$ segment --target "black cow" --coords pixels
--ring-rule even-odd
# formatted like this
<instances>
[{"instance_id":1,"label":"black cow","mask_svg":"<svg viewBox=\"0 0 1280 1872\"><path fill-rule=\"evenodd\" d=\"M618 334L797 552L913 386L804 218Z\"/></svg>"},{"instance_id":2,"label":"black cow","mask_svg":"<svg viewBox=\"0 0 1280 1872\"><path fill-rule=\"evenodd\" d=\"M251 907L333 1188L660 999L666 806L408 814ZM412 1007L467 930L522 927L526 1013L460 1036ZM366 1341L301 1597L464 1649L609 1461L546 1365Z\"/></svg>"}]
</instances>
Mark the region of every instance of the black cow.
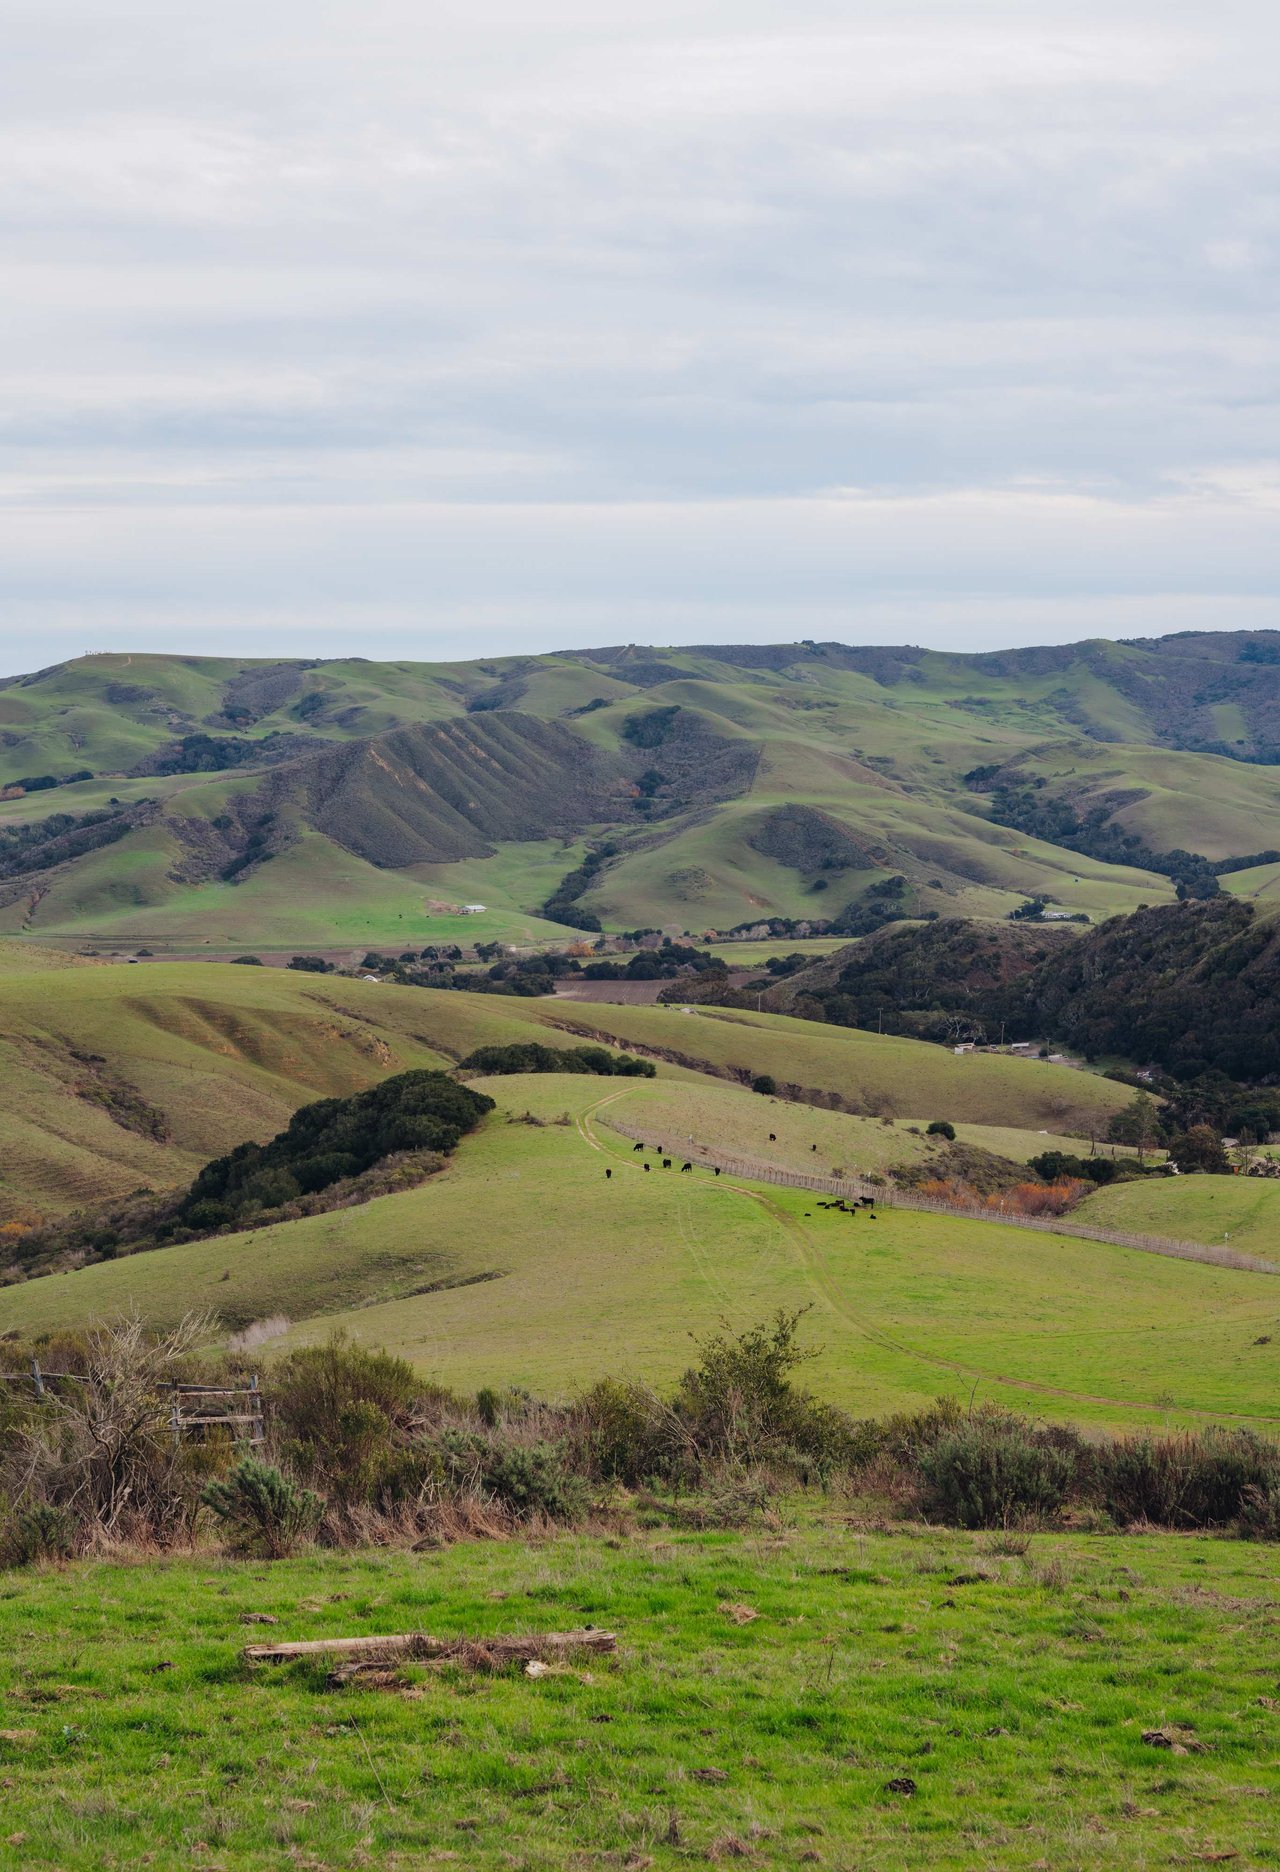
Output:
<instances>
[{"instance_id":1,"label":"black cow","mask_svg":"<svg viewBox=\"0 0 1280 1872\"><path fill-rule=\"evenodd\" d=\"M644 1151L645 1147L642 1142L638 1142L633 1145L633 1154L638 1152L641 1153Z\"/></svg>"},{"instance_id":2,"label":"black cow","mask_svg":"<svg viewBox=\"0 0 1280 1872\"><path fill-rule=\"evenodd\" d=\"M817 1143L813 1143L811 1146L811 1151L816 1152L818 1149Z\"/></svg>"},{"instance_id":3,"label":"black cow","mask_svg":"<svg viewBox=\"0 0 1280 1872\"><path fill-rule=\"evenodd\" d=\"M612 1175L612 1168L606 1168L605 1172L606 1180L611 1179Z\"/></svg>"},{"instance_id":4,"label":"black cow","mask_svg":"<svg viewBox=\"0 0 1280 1872\"><path fill-rule=\"evenodd\" d=\"M650 1163L646 1162L643 1167L644 1173L649 1173L651 1169Z\"/></svg>"},{"instance_id":5,"label":"black cow","mask_svg":"<svg viewBox=\"0 0 1280 1872\"><path fill-rule=\"evenodd\" d=\"M776 1134L772 1133L768 1133L769 1141L777 1141Z\"/></svg>"},{"instance_id":6,"label":"black cow","mask_svg":"<svg viewBox=\"0 0 1280 1872\"><path fill-rule=\"evenodd\" d=\"M664 1157L662 1160L662 1166L664 1169L668 1169L672 1167L672 1159L668 1157Z\"/></svg>"},{"instance_id":7,"label":"black cow","mask_svg":"<svg viewBox=\"0 0 1280 1872\"><path fill-rule=\"evenodd\" d=\"M691 1161L687 1161L682 1164L681 1169L682 1173L692 1171L693 1166Z\"/></svg>"},{"instance_id":8,"label":"black cow","mask_svg":"<svg viewBox=\"0 0 1280 1872\"><path fill-rule=\"evenodd\" d=\"M721 1175L721 1167L717 1166L714 1171L715 1176L718 1177Z\"/></svg>"}]
</instances>

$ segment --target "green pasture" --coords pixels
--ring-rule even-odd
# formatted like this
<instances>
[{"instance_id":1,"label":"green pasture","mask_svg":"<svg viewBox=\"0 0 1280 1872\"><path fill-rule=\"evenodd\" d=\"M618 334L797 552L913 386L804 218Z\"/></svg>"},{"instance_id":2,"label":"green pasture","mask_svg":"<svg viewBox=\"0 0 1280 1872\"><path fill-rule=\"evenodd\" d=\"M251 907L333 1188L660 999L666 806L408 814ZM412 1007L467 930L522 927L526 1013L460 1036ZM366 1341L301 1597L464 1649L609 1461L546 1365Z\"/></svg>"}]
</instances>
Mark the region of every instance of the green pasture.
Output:
<instances>
[{"instance_id":1,"label":"green pasture","mask_svg":"<svg viewBox=\"0 0 1280 1872\"><path fill-rule=\"evenodd\" d=\"M1236 1176L1188 1175L1106 1188L1087 1198L1079 1218L1097 1226L1132 1232L1160 1234L1202 1243L1232 1246L1244 1253L1280 1257L1280 1181Z\"/></svg>"},{"instance_id":2,"label":"green pasture","mask_svg":"<svg viewBox=\"0 0 1280 1872\"><path fill-rule=\"evenodd\" d=\"M261 1872L280 1867L518 1867L537 1872L589 1864L669 1872L692 1863L883 1868L885 1872L956 1872L976 1866L1085 1872L1222 1862L1262 1868L1280 1856L1275 1574L1268 1550L1210 1538L1037 1536L1021 1554L990 1538L919 1528L864 1533L833 1509L820 1520L785 1513L767 1530L708 1534L633 1525L611 1535L460 1545L435 1553L314 1554L266 1567L210 1557L85 1563L9 1576L0 1594L4 1806L0 1867L122 1872L147 1864ZM617 1654L542 1680L406 1666L407 1691L326 1687L323 1664L247 1669L239 1655L246 1642L425 1629L444 1636L542 1632L590 1624L617 1632ZM1163 1728L1179 1739L1180 1754L1147 1745L1142 1734Z\"/></svg>"},{"instance_id":3,"label":"green pasture","mask_svg":"<svg viewBox=\"0 0 1280 1872\"><path fill-rule=\"evenodd\" d=\"M27 1208L51 1215L136 1188L183 1182L203 1162L249 1137L269 1137L308 1099L350 1092L412 1066L450 1064L482 1044L523 1038L570 1046L585 1032L680 1055L660 1066L664 1080L740 1069L839 1093L850 1103L920 1121L939 1115L963 1122L1089 1129L1126 1098L1124 1087L1068 1069L997 1056L955 1056L941 1048L766 1015L680 1014L671 1010L481 996L210 962L82 963L15 937L0 945L0 1221ZM117 1122L97 1095L106 1084L125 1085L162 1116L164 1137Z\"/></svg>"},{"instance_id":4,"label":"green pasture","mask_svg":"<svg viewBox=\"0 0 1280 1872\"><path fill-rule=\"evenodd\" d=\"M227 1329L281 1316L294 1323L276 1345L318 1341L338 1327L360 1343L392 1349L434 1377L465 1390L496 1380L559 1396L610 1372L669 1381L688 1359L689 1333L750 1324L781 1307L811 1306L810 1337L824 1348L811 1373L820 1393L862 1414L919 1406L946 1389L1053 1416L1107 1424L1186 1422L1216 1415L1279 1424L1280 1277L1237 1272L1062 1235L883 1207L876 1220L820 1210L808 1192L661 1166L607 1126L635 1095L624 1083L549 1075L477 1081L501 1103L438 1176L416 1190L340 1212L130 1257L0 1290L0 1329L35 1333L132 1310L161 1325L194 1308L212 1308Z\"/></svg>"},{"instance_id":5,"label":"green pasture","mask_svg":"<svg viewBox=\"0 0 1280 1872\"><path fill-rule=\"evenodd\" d=\"M608 1108L610 1116L641 1130L655 1141L670 1139L673 1147L692 1143L781 1169L821 1175L883 1173L893 1165L946 1160L946 1141L925 1135L925 1123L846 1114L754 1094L743 1088L692 1077L634 1081ZM998 1126L959 1124L956 1139L1019 1163L1052 1148L1075 1155L1089 1148L1078 1138Z\"/></svg>"}]
</instances>

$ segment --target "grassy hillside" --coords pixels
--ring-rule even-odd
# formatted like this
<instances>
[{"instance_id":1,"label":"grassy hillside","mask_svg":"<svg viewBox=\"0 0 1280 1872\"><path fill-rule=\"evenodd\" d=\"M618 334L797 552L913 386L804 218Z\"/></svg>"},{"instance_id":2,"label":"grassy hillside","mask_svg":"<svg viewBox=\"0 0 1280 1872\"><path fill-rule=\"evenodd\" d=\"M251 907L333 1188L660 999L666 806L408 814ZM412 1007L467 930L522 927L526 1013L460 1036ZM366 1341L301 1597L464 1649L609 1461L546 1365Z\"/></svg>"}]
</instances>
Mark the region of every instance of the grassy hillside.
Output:
<instances>
[{"instance_id":1,"label":"grassy hillside","mask_svg":"<svg viewBox=\"0 0 1280 1872\"><path fill-rule=\"evenodd\" d=\"M432 996L430 1006L412 991L265 969L193 964L143 966L75 964L51 974L48 960L9 944L0 955L0 994L0 1218L30 1210L53 1214L142 1186L158 1187L186 1181L202 1163L248 1137L264 1139L282 1127L299 1104L321 1096L349 1093L411 1066L442 1066L484 1041L517 1036L524 1028L507 1003L460 994Z\"/></svg>"},{"instance_id":2,"label":"grassy hillside","mask_svg":"<svg viewBox=\"0 0 1280 1872\"><path fill-rule=\"evenodd\" d=\"M999 917L1032 892L1096 919L1170 897L1169 880L1135 865L1102 863L992 822L992 800L965 782L972 770L1016 761L1024 778L1087 812L1094 807L1152 851L1181 846L1221 859L1280 846L1280 779L1269 761L1280 747L1280 677L1266 633L967 657L825 645L585 652L448 665L230 661L118 656L87 658L0 684L0 783L48 777L66 783L0 801L0 829L100 811L118 816L108 846L67 859L51 841L47 868L0 869L0 928L162 947L418 942L447 938L451 904L485 902L490 921L466 934L532 940L566 926L538 912L582 855L564 842L608 840L616 849L577 902L607 927L729 928L766 915L831 916L892 875L906 878L910 910Z\"/></svg>"},{"instance_id":3,"label":"grassy hillside","mask_svg":"<svg viewBox=\"0 0 1280 1872\"><path fill-rule=\"evenodd\" d=\"M914 1212L884 1210L875 1222L819 1210L806 1194L702 1172L650 1169L608 1125L610 1112L634 1109L635 1087L553 1076L479 1081L501 1104L429 1184L357 1209L134 1256L0 1291L0 1330L42 1331L135 1308L158 1323L207 1305L230 1327L283 1314L296 1323L277 1345L324 1339L337 1325L360 1342L401 1352L422 1369L464 1389L497 1380L561 1393L609 1372L670 1379L688 1359L688 1332L754 1322L779 1307L812 1306L812 1337L825 1348L812 1376L819 1391L863 1413L915 1406L954 1389L1050 1414L1111 1424L1192 1420L1197 1412L1276 1421L1277 1346L1268 1342L1280 1303L1276 1279L1172 1260L1094 1242Z\"/></svg>"},{"instance_id":4,"label":"grassy hillside","mask_svg":"<svg viewBox=\"0 0 1280 1872\"><path fill-rule=\"evenodd\" d=\"M1123 1087L1089 1073L1034 1060L975 1053L958 1056L945 1047L854 1030L830 1028L785 1016L715 1008L639 1007L559 1002L539 1015L569 1030L660 1051L747 1077L768 1072L777 1080L840 1095L848 1108L879 1116L960 1121L1085 1135L1133 1095Z\"/></svg>"},{"instance_id":5,"label":"grassy hillside","mask_svg":"<svg viewBox=\"0 0 1280 1872\"><path fill-rule=\"evenodd\" d=\"M1072 1130L1123 1102L1122 1088L1063 1069L1007 1059L956 1059L943 1049L809 1025L776 1017L685 1017L669 1011L428 991L278 970L203 963L70 964L19 943L0 945L0 1118L5 1146L0 1165L0 1220L32 1211L51 1215L106 1197L187 1180L202 1162L244 1139L269 1137L309 1098L351 1092L408 1067L447 1064L487 1042L602 1030L641 1045L681 1054L663 1073L737 1066L839 1093L853 1106L892 1106L896 1115Z\"/></svg>"},{"instance_id":6,"label":"grassy hillside","mask_svg":"<svg viewBox=\"0 0 1280 1872\"><path fill-rule=\"evenodd\" d=\"M1087 1199L1080 1212L1080 1219L1102 1227L1164 1235L1209 1244L1227 1243L1244 1253L1273 1254L1280 1243L1280 1183L1257 1179L1218 1176L1189 1175L1173 1180L1119 1186L1099 1191Z\"/></svg>"}]
</instances>

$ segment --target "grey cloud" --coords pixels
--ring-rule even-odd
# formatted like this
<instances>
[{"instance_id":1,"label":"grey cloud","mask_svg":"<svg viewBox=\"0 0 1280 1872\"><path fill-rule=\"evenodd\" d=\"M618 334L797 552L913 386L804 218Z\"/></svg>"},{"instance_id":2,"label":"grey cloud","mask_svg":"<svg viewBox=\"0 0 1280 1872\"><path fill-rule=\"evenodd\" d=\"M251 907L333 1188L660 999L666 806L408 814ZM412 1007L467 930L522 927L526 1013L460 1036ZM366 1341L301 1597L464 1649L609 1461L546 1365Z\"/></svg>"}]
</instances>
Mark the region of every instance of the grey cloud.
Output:
<instances>
[{"instance_id":1,"label":"grey cloud","mask_svg":"<svg viewBox=\"0 0 1280 1872\"><path fill-rule=\"evenodd\" d=\"M914 4L689 0L680 5L339 0L327 7L10 0L12 56L0 86L0 223L9 342L0 354L1 665L23 667L30 629L107 629L121 646L166 617L173 644L205 647L297 629L374 631L488 629L495 649L572 628L580 607L638 632L789 636L799 611L848 620L831 634L927 635L930 603L1002 642L1053 617L1124 635L1114 616L1277 617L1268 500L1280 377L1277 21L1269 6L968 0Z\"/></svg>"}]
</instances>

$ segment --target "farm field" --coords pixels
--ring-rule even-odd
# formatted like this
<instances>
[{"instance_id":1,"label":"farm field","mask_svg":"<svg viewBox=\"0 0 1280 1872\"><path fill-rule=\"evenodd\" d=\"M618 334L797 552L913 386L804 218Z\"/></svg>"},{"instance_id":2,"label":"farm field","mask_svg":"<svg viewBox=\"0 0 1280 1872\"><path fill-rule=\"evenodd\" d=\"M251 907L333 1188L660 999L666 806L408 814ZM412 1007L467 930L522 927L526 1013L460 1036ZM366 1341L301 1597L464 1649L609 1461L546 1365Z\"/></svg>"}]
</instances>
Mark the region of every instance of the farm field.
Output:
<instances>
[{"instance_id":1,"label":"farm field","mask_svg":"<svg viewBox=\"0 0 1280 1872\"><path fill-rule=\"evenodd\" d=\"M542 1872L587 1863L670 1872L691 1862L949 1872L971 1866L1092 1872L1221 1861L1260 1868L1280 1853L1275 1574L1269 1549L1210 1538L1035 1536L1020 1554L996 1538L919 1528L864 1533L834 1505L820 1518L804 1507L750 1533L637 1528L602 1538L458 1545L438 1553L317 1554L265 1566L201 1556L141 1564L84 1562L9 1577L0 1600L0 1688L5 1698L2 1867L118 1872L148 1863L258 1872L281 1866L412 1868L441 1862ZM407 1666L412 1694L356 1687L326 1691L320 1664L246 1670L238 1655L262 1615L278 1620L272 1639L423 1629L449 1635L605 1626L618 1634L617 1654L544 1680ZM1166 1727L1193 1746L1181 1755L1150 1746L1142 1734Z\"/></svg>"},{"instance_id":2,"label":"farm field","mask_svg":"<svg viewBox=\"0 0 1280 1872\"><path fill-rule=\"evenodd\" d=\"M708 1173L650 1170L606 1121L632 1094L606 1081L548 1075L476 1081L502 1105L429 1184L358 1208L126 1258L0 1290L0 1329L36 1333L136 1309L158 1325L208 1306L230 1327L273 1318L277 1333L263 1353L346 1331L356 1342L402 1354L424 1372L464 1391L495 1381L562 1396L606 1373L668 1381L687 1362L690 1332L712 1331L723 1318L742 1328L781 1308L813 1307L805 1332L822 1350L810 1373L819 1393L863 1415L921 1406L944 1390L1043 1414L1115 1426L1182 1424L1216 1416L1279 1424L1280 1277L1227 1270L1072 1237L905 1210L883 1209L875 1221L818 1210L808 1193Z\"/></svg>"},{"instance_id":3,"label":"farm field","mask_svg":"<svg viewBox=\"0 0 1280 1872\"><path fill-rule=\"evenodd\" d=\"M722 959L732 968L762 968L771 957L800 954L809 959L816 959L848 945L849 938L835 937L803 938L779 937L758 941L708 942L704 945L711 954Z\"/></svg>"}]
</instances>

